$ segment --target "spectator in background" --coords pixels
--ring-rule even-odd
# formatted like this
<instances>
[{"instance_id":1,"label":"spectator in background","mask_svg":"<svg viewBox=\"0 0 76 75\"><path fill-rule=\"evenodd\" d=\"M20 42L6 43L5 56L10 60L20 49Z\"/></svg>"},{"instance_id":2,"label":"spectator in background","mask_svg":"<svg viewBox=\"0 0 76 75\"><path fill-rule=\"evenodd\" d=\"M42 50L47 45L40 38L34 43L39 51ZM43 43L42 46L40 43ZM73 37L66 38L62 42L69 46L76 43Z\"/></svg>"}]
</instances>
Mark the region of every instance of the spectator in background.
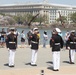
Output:
<instances>
[{"instance_id":1,"label":"spectator in background","mask_svg":"<svg viewBox=\"0 0 76 75\"><path fill-rule=\"evenodd\" d=\"M0 33L0 46L1 44L1 31Z\"/></svg>"},{"instance_id":2,"label":"spectator in background","mask_svg":"<svg viewBox=\"0 0 76 75\"><path fill-rule=\"evenodd\" d=\"M2 28L1 35L1 46L4 47L5 45L5 39L6 33L4 29L5 28Z\"/></svg>"},{"instance_id":3,"label":"spectator in background","mask_svg":"<svg viewBox=\"0 0 76 75\"><path fill-rule=\"evenodd\" d=\"M65 37L66 49L67 49L68 44L67 44L69 36L70 36L70 32L67 31L65 35Z\"/></svg>"},{"instance_id":4,"label":"spectator in background","mask_svg":"<svg viewBox=\"0 0 76 75\"><path fill-rule=\"evenodd\" d=\"M21 34L16 30L18 29L15 29L14 33L16 36L16 40L17 38L16 42L18 45L18 36Z\"/></svg>"},{"instance_id":5,"label":"spectator in background","mask_svg":"<svg viewBox=\"0 0 76 75\"><path fill-rule=\"evenodd\" d=\"M48 39L48 36L46 31L44 31L43 38L43 47L47 48L46 47L46 43Z\"/></svg>"},{"instance_id":6,"label":"spectator in background","mask_svg":"<svg viewBox=\"0 0 76 75\"><path fill-rule=\"evenodd\" d=\"M24 30L22 30L21 35L21 48L24 48L25 46L25 37Z\"/></svg>"},{"instance_id":7,"label":"spectator in background","mask_svg":"<svg viewBox=\"0 0 76 75\"><path fill-rule=\"evenodd\" d=\"M40 34L39 29L37 34L39 38L39 45L40 43Z\"/></svg>"},{"instance_id":8,"label":"spectator in background","mask_svg":"<svg viewBox=\"0 0 76 75\"><path fill-rule=\"evenodd\" d=\"M37 34L40 40L40 34L38 30L38 34Z\"/></svg>"}]
</instances>

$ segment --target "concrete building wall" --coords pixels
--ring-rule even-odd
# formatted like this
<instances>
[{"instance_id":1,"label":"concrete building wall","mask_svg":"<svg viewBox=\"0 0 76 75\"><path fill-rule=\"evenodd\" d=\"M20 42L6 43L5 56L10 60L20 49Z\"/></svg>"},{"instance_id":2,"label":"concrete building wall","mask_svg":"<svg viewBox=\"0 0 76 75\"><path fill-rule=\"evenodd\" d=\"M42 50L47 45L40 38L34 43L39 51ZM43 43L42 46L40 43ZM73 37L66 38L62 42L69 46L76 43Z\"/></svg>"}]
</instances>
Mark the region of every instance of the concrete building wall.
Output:
<instances>
[{"instance_id":1,"label":"concrete building wall","mask_svg":"<svg viewBox=\"0 0 76 75\"><path fill-rule=\"evenodd\" d=\"M43 16L43 15L47 15L48 19L49 24L50 23L54 23L59 16L59 12L58 14L59 11L62 16L66 16L69 23L70 23L69 14L74 13L76 12L76 7L74 7L67 5L59 5L55 4L43 3L33 3L31 4L23 4L9 5L4 5L0 6L0 13L11 14L12 15L23 14L30 13L34 15L38 14L38 13Z\"/></svg>"}]
</instances>

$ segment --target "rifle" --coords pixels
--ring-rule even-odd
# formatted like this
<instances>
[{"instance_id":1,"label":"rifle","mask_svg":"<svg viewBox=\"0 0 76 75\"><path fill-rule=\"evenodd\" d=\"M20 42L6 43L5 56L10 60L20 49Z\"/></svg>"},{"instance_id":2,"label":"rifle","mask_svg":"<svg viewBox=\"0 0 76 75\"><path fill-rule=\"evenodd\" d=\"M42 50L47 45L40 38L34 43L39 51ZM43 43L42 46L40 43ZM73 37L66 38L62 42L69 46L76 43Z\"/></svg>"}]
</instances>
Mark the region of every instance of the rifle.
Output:
<instances>
[{"instance_id":1,"label":"rifle","mask_svg":"<svg viewBox=\"0 0 76 75\"><path fill-rule=\"evenodd\" d=\"M31 24L31 23L39 14L40 13L37 14L32 18L28 24L29 28Z\"/></svg>"},{"instance_id":2,"label":"rifle","mask_svg":"<svg viewBox=\"0 0 76 75\"><path fill-rule=\"evenodd\" d=\"M62 19L62 17L60 13L61 12L57 12L59 13L59 18L63 27L65 28L64 23Z\"/></svg>"}]
</instances>

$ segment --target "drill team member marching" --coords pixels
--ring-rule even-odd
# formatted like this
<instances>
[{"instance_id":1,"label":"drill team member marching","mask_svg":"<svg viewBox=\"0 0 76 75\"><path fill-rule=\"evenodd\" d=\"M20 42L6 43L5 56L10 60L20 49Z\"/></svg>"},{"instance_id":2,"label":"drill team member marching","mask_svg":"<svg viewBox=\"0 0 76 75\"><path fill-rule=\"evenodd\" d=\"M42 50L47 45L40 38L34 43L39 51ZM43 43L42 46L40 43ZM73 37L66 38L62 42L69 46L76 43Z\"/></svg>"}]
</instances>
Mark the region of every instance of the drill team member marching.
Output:
<instances>
[{"instance_id":1,"label":"drill team member marching","mask_svg":"<svg viewBox=\"0 0 76 75\"><path fill-rule=\"evenodd\" d=\"M17 46L17 42L16 44L17 40L16 38L17 38L15 34L14 33L14 28L11 28L10 31L11 32L8 36L7 34L7 39L9 51L9 67L14 67L15 64L14 63L15 54Z\"/></svg>"},{"instance_id":2,"label":"drill team member marching","mask_svg":"<svg viewBox=\"0 0 76 75\"><path fill-rule=\"evenodd\" d=\"M76 47L76 39L75 30L72 30L68 40L68 46L69 52L70 64L74 64L75 53Z\"/></svg>"},{"instance_id":3,"label":"drill team member marching","mask_svg":"<svg viewBox=\"0 0 76 75\"><path fill-rule=\"evenodd\" d=\"M31 36L31 45L32 53L31 62L31 66L38 66L36 64L37 56L39 45L39 36L37 35L39 31L38 32L38 28L34 28L33 30L33 34Z\"/></svg>"},{"instance_id":4,"label":"drill team member marching","mask_svg":"<svg viewBox=\"0 0 76 75\"><path fill-rule=\"evenodd\" d=\"M50 45L52 48L53 60L53 70L55 71L59 71L60 61L60 48L63 48L63 43L64 43L62 38L59 34L58 36L59 29L56 29L56 27L53 31L52 37L51 37L50 41Z\"/></svg>"}]
</instances>

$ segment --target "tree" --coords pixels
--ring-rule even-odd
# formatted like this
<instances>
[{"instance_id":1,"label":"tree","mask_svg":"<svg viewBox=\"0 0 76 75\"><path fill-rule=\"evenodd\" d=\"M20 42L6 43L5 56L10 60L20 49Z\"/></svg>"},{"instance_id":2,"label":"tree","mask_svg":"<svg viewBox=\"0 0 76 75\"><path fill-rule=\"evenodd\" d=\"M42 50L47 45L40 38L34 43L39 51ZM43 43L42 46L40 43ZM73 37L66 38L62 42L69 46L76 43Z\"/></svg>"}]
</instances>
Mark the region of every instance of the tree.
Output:
<instances>
[{"instance_id":1,"label":"tree","mask_svg":"<svg viewBox=\"0 0 76 75\"><path fill-rule=\"evenodd\" d=\"M19 14L13 17L16 22L16 23L21 24L23 24L23 19L22 15Z\"/></svg>"},{"instance_id":2,"label":"tree","mask_svg":"<svg viewBox=\"0 0 76 75\"><path fill-rule=\"evenodd\" d=\"M7 20L8 22L8 24L13 25L16 23L14 19L11 17Z\"/></svg>"},{"instance_id":3,"label":"tree","mask_svg":"<svg viewBox=\"0 0 76 75\"><path fill-rule=\"evenodd\" d=\"M57 22L61 21L61 22L65 23L67 20L68 19L64 16L59 17L61 18L56 19Z\"/></svg>"},{"instance_id":4,"label":"tree","mask_svg":"<svg viewBox=\"0 0 76 75\"><path fill-rule=\"evenodd\" d=\"M16 23L21 24L28 25L32 23L33 22L39 22L41 24L43 21L45 24L45 16L42 16L38 14L34 15L34 16L30 13L31 14L27 13L29 14L21 14L23 15L19 14L13 17L16 22Z\"/></svg>"},{"instance_id":5,"label":"tree","mask_svg":"<svg viewBox=\"0 0 76 75\"><path fill-rule=\"evenodd\" d=\"M0 15L5 16L5 14L0 12Z\"/></svg>"},{"instance_id":6,"label":"tree","mask_svg":"<svg viewBox=\"0 0 76 75\"><path fill-rule=\"evenodd\" d=\"M47 21L46 17L47 19L47 16L43 15L45 16L39 15L38 18L37 16L33 22L39 22L41 26L42 21L44 24L46 20Z\"/></svg>"},{"instance_id":7,"label":"tree","mask_svg":"<svg viewBox=\"0 0 76 75\"><path fill-rule=\"evenodd\" d=\"M76 23L76 13L73 13L73 15L72 13L70 18L73 23Z\"/></svg>"}]
</instances>

